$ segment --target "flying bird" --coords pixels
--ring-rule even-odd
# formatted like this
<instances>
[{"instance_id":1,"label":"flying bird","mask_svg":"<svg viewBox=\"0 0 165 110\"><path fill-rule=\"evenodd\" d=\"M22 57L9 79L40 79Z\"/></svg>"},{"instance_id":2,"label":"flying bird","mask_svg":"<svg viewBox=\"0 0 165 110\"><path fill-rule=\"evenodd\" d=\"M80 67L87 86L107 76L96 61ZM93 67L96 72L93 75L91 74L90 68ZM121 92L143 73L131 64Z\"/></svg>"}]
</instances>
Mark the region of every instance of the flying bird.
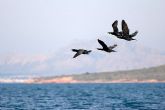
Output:
<instances>
[{"instance_id":1,"label":"flying bird","mask_svg":"<svg viewBox=\"0 0 165 110\"><path fill-rule=\"evenodd\" d=\"M124 21L126 20L122 20L122 37L120 38L127 40L128 41L135 40L137 40L132 37L135 37L137 35L138 31L133 32L135 33L130 34L128 26L126 22Z\"/></svg>"},{"instance_id":2,"label":"flying bird","mask_svg":"<svg viewBox=\"0 0 165 110\"><path fill-rule=\"evenodd\" d=\"M80 55L83 54L88 54L92 51L91 50L79 49L72 49L73 52L76 52L76 54L72 57L75 58Z\"/></svg>"},{"instance_id":3,"label":"flying bird","mask_svg":"<svg viewBox=\"0 0 165 110\"><path fill-rule=\"evenodd\" d=\"M96 49L100 50L107 52L110 52L108 53L112 52L116 52L117 51L113 50L117 45L117 44L112 45L114 46L110 46L108 47L102 40L98 39L99 44L103 47L102 48L98 48Z\"/></svg>"},{"instance_id":4,"label":"flying bird","mask_svg":"<svg viewBox=\"0 0 165 110\"><path fill-rule=\"evenodd\" d=\"M118 27L118 21L116 21L118 20L114 21L113 25L112 23L113 32L107 32L110 34L115 35L115 36L120 38L121 36L122 38L122 32L119 32L117 25Z\"/></svg>"}]
</instances>

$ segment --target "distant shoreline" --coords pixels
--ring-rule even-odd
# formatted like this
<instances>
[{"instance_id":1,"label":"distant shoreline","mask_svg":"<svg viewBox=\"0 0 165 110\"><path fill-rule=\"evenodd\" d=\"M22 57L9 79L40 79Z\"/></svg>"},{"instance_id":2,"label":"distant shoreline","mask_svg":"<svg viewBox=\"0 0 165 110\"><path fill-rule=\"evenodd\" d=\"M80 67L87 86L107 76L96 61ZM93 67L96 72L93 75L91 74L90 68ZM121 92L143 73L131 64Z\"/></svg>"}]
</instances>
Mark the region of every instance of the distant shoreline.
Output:
<instances>
[{"instance_id":1,"label":"distant shoreline","mask_svg":"<svg viewBox=\"0 0 165 110\"><path fill-rule=\"evenodd\" d=\"M0 79L0 83L25 83L29 84L31 83L36 84L53 83L165 83L165 65L161 65L161 66L154 67L141 69L131 70L125 71L109 72L91 73L78 74L68 75L59 76L45 77L36 78L20 79Z\"/></svg>"},{"instance_id":2,"label":"distant shoreline","mask_svg":"<svg viewBox=\"0 0 165 110\"><path fill-rule=\"evenodd\" d=\"M97 84L97 83L101 84L108 83L108 84L113 83L111 84L116 83L165 83L165 80L159 81L154 79L148 80L139 80L135 79L129 80L124 79L116 80L108 81L102 80L86 81L81 81L75 80L71 77L61 77L61 78L45 79L29 79L22 81L24 80L18 81L20 80L14 81L15 80L8 81L10 80L4 81L0 81L0 85L2 83L13 83L28 84L54 84L52 83L57 84Z\"/></svg>"},{"instance_id":3,"label":"distant shoreline","mask_svg":"<svg viewBox=\"0 0 165 110\"><path fill-rule=\"evenodd\" d=\"M60 84L58 85L63 84L165 84L165 82L122 82L108 83L86 83L88 82L84 83L8 83L2 82L4 83L0 82L0 86L2 84L24 84L29 85L34 84L38 85L42 84L40 85L44 84L42 85L47 84Z\"/></svg>"}]
</instances>

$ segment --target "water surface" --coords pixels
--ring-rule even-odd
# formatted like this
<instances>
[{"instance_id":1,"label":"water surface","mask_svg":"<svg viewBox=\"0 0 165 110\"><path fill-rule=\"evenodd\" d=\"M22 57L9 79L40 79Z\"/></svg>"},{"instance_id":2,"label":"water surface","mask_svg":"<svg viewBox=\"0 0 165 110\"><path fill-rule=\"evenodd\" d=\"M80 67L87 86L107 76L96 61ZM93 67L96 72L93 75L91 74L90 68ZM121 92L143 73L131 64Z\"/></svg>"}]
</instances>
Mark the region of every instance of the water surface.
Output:
<instances>
[{"instance_id":1,"label":"water surface","mask_svg":"<svg viewBox=\"0 0 165 110\"><path fill-rule=\"evenodd\" d=\"M0 84L0 110L55 110L165 110L165 83L153 83L149 84L146 83L142 84Z\"/></svg>"}]
</instances>

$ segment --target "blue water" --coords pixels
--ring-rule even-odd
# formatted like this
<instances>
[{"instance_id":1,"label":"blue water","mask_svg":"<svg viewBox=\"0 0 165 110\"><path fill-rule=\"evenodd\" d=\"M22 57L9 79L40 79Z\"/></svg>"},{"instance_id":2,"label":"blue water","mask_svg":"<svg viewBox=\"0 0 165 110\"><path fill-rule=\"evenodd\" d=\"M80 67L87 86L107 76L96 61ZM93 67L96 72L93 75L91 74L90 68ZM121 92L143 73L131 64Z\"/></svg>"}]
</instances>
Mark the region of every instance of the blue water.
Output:
<instances>
[{"instance_id":1,"label":"blue water","mask_svg":"<svg viewBox=\"0 0 165 110\"><path fill-rule=\"evenodd\" d=\"M165 83L158 83L156 84L0 84L0 110L81 110L136 110L165 110Z\"/></svg>"}]
</instances>

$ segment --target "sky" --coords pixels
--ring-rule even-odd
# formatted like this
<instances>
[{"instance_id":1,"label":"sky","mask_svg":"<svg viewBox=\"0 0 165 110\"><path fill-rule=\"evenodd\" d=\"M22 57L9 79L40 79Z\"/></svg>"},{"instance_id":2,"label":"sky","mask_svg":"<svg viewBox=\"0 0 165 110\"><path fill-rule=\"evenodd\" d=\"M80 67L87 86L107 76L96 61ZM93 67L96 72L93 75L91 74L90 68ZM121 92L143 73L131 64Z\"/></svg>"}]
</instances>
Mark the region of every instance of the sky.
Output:
<instances>
[{"instance_id":1,"label":"sky","mask_svg":"<svg viewBox=\"0 0 165 110\"><path fill-rule=\"evenodd\" d=\"M52 57L63 54L64 49L68 55L73 55L70 50L70 49L75 47L84 48L91 42L94 42L94 46L91 46L93 50L96 43L97 43L96 39L98 38L106 40L106 38L110 37L115 40L106 41L113 43L112 41L116 42L119 39L116 39L112 36L107 35L107 32L112 31L111 25L115 20L119 20L119 29L121 28L120 24L123 19L127 22L131 32L138 30L139 32L136 38L137 40L136 45L140 45L165 53L165 43L164 45L165 37L164 27L165 23L165 16L164 12L165 8L164 6L165 2L164 0L127 0L121 1L123 0L0 0L0 64L0 73L12 73L13 71L16 73L28 70L32 67L27 66L18 71L15 67L10 67L13 65L26 64L30 62L40 64L43 69L50 65L50 61L48 65L43 64L44 61L52 59ZM72 72L79 71L79 69L74 70L68 72ZM54 64L59 66L59 64L55 62ZM94 68L93 71L97 71ZM63 57L67 58L65 55Z\"/></svg>"}]
</instances>

